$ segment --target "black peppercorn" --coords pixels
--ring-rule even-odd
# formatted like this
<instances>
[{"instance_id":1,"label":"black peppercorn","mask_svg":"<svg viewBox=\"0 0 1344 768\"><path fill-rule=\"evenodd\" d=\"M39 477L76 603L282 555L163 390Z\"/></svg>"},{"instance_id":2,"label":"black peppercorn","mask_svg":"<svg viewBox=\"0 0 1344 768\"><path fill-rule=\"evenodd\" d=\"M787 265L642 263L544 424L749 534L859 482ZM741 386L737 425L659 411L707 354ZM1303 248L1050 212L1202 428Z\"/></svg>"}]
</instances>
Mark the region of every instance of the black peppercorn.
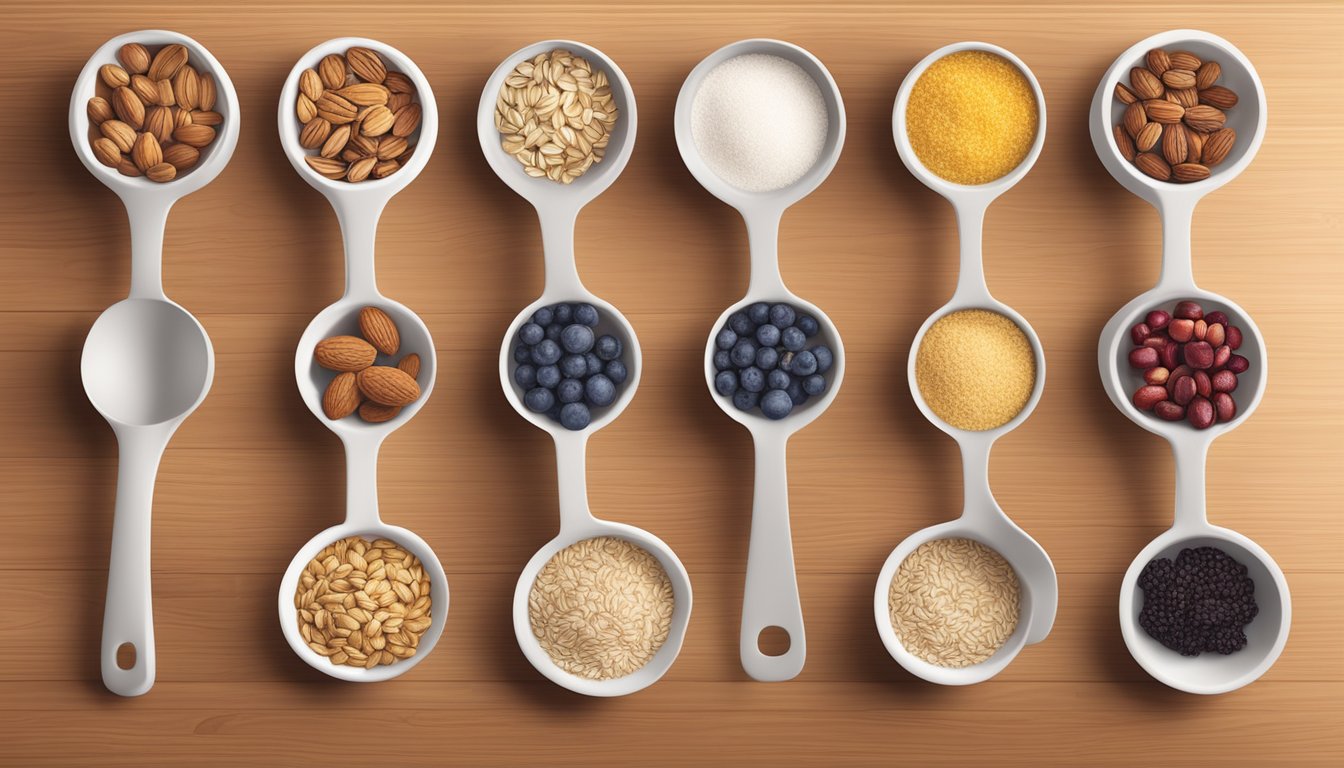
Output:
<instances>
[{"instance_id":1,"label":"black peppercorn","mask_svg":"<svg viewBox=\"0 0 1344 768\"><path fill-rule=\"evenodd\" d=\"M1148 634L1163 645L1186 656L1196 656L1203 652L1215 652L1226 655L1242 649L1248 643L1243 629L1258 613L1252 581L1246 567L1221 550L1214 547L1184 548L1175 559L1160 558L1150 561L1139 575L1138 586L1144 591L1144 603L1138 622Z\"/></svg>"}]
</instances>

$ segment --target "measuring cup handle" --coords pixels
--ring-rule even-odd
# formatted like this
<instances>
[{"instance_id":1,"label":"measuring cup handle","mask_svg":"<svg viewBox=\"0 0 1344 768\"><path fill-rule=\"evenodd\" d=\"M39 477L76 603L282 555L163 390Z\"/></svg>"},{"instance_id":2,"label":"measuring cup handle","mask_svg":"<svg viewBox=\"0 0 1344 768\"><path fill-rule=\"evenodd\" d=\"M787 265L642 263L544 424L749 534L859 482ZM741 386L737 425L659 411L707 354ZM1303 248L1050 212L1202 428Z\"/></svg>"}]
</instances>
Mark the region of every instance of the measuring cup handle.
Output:
<instances>
[{"instance_id":1,"label":"measuring cup handle","mask_svg":"<svg viewBox=\"0 0 1344 768\"><path fill-rule=\"evenodd\" d=\"M1207 527L1206 496L1206 462L1210 439L1201 433L1180 434L1171 441L1175 463L1175 520L1174 529L1180 529L1189 533L1195 533Z\"/></svg>"},{"instance_id":2,"label":"measuring cup handle","mask_svg":"<svg viewBox=\"0 0 1344 768\"><path fill-rule=\"evenodd\" d=\"M346 522L372 529L380 524L378 502L377 471L378 453L385 434L382 430L342 434L346 452L347 498L346 507Z\"/></svg>"},{"instance_id":3,"label":"measuring cup handle","mask_svg":"<svg viewBox=\"0 0 1344 768\"><path fill-rule=\"evenodd\" d=\"M327 195L338 217L344 243L346 272L345 297L358 297L369 300L379 297L376 283L375 260L375 248L378 222L389 198L384 193L372 194L367 190L344 189Z\"/></svg>"},{"instance_id":4,"label":"measuring cup handle","mask_svg":"<svg viewBox=\"0 0 1344 768\"><path fill-rule=\"evenodd\" d=\"M549 295L572 298L586 293L578 273L575 258L574 236L579 208L567 203L552 201L545 205L536 205L541 230L545 270L545 292Z\"/></svg>"},{"instance_id":5,"label":"measuring cup handle","mask_svg":"<svg viewBox=\"0 0 1344 768\"><path fill-rule=\"evenodd\" d=\"M130 224L132 261L130 298L160 299L165 297L162 285L162 252L167 217L174 201L167 196L155 195L123 197Z\"/></svg>"},{"instance_id":6,"label":"measuring cup handle","mask_svg":"<svg viewBox=\"0 0 1344 768\"><path fill-rule=\"evenodd\" d=\"M785 298L789 294L783 283L778 260L778 247L779 227L782 214L781 210L763 209L742 212L747 229L750 253L751 271L747 295L766 299Z\"/></svg>"},{"instance_id":7,"label":"measuring cup handle","mask_svg":"<svg viewBox=\"0 0 1344 768\"><path fill-rule=\"evenodd\" d=\"M951 303L988 304L993 301L988 290L983 267L983 224L986 211L991 198L982 199L976 195L954 202L958 226L960 250L959 280Z\"/></svg>"},{"instance_id":8,"label":"measuring cup handle","mask_svg":"<svg viewBox=\"0 0 1344 768\"><path fill-rule=\"evenodd\" d=\"M578 539L595 530L595 521L589 506L586 487L586 446L589 435L587 431L566 431L553 433L556 452L557 484L561 525L561 537Z\"/></svg>"},{"instance_id":9,"label":"measuring cup handle","mask_svg":"<svg viewBox=\"0 0 1344 768\"><path fill-rule=\"evenodd\" d=\"M1161 272L1157 288L1173 290L1195 287L1192 265L1192 248L1191 227L1194 209L1199 197L1173 194L1160 197L1157 206L1162 220L1163 242Z\"/></svg>"},{"instance_id":10,"label":"measuring cup handle","mask_svg":"<svg viewBox=\"0 0 1344 768\"><path fill-rule=\"evenodd\" d=\"M146 693L154 684L156 663L152 614L151 581L151 511L156 474L165 447L174 427L161 425L153 427L127 427L118 430L119 465L108 582L101 645L101 665L103 681L109 690L123 696L136 696ZM117 658L119 647L130 644L134 652L134 664L125 670L119 666Z\"/></svg>"},{"instance_id":11,"label":"measuring cup handle","mask_svg":"<svg viewBox=\"0 0 1344 768\"><path fill-rule=\"evenodd\" d=\"M756 452L755 483L750 541L740 637L740 657L744 670L754 679L760 681L785 681L796 677L802 670L806 655L806 641L792 547L789 519L786 456L786 438L757 437L755 441ZM779 627L788 634L789 648L783 655L769 656L759 649L760 634L770 627Z\"/></svg>"}]
</instances>

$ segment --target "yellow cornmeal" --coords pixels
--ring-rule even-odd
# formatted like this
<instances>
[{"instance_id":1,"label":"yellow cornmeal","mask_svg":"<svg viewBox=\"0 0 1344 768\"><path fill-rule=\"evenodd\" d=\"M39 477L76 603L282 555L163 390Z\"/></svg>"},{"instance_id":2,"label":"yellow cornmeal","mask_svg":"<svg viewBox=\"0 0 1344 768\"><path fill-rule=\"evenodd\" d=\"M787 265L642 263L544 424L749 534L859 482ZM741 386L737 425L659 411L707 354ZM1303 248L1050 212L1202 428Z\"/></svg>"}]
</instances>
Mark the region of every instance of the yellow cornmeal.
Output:
<instances>
[{"instance_id":1,"label":"yellow cornmeal","mask_svg":"<svg viewBox=\"0 0 1344 768\"><path fill-rule=\"evenodd\" d=\"M1015 322L1002 314L985 310L962 310L945 315L931 326L921 342L916 359L916 381L923 399L939 418L959 429L977 431L993 429L1011 421L1025 406L1034 388L1036 373L1034 353L1028 338Z\"/></svg>"},{"instance_id":2,"label":"yellow cornmeal","mask_svg":"<svg viewBox=\"0 0 1344 768\"><path fill-rule=\"evenodd\" d=\"M1033 89L1024 74L1008 59L983 51L962 51L945 56L928 67L913 87L906 108L906 130L914 152L927 169L947 181L967 185L985 184L1011 172L1024 161L1035 139L1038 126L1038 107Z\"/></svg>"}]
</instances>

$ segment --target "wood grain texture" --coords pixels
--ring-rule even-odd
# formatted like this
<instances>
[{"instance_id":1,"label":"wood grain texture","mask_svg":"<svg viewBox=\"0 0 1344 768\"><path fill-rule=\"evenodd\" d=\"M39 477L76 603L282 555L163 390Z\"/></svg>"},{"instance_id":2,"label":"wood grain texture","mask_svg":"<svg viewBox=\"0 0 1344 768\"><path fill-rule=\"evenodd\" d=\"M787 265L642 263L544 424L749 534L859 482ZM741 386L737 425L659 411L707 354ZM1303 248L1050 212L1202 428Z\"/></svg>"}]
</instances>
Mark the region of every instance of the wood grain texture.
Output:
<instances>
[{"instance_id":1,"label":"wood grain texture","mask_svg":"<svg viewBox=\"0 0 1344 768\"><path fill-rule=\"evenodd\" d=\"M1334 3L797 2L555 3L369 3L50 3L8 8L0 35L0 145L11 148L0 183L0 420L0 496L10 533L0 564L0 765L182 766L311 765L380 753L401 765L964 765L1337 765L1344 761L1343 446L1344 310L1343 101L1344 8ZM1273 369L1260 411L1214 447L1209 467L1210 518L1259 540L1282 564L1294 593L1294 628L1280 662L1256 685L1215 699L1184 696L1149 680L1124 649L1114 615L1120 576L1134 554L1170 522L1173 476L1166 447L1112 408L1095 374L1095 337L1112 312L1157 279L1158 217L1106 176L1086 137L1089 96L1112 57L1145 35L1190 25L1228 37L1257 64L1269 98L1269 132L1254 165L1198 208L1193 234L1200 285L1238 300L1265 332ZM480 86L503 56L531 41L560 36L596 44L622 65L636 90L641 116L637 149L623 177L582 215L576 241L585 283L626 312L642 339L646 371L631 408L590 442L589 483L594 512L653 530L676 550L692 574L697 603L682 657L658 686L620 701L582 700L543 681L515 648L508 606L518 569L555 530L553 446L505 403L494 370L500 334L541 288L539 237L532 211L491 174L478 150L473 119ZM344 463L338 442L302 405L292 379L293 346L311 317L341 292L341 244L331 209L287 165L275 136L275 100L293 60L318 41L352 33L382 39L415 58L435 88L442 117L439 144L424 174L386 209L378 239L380 288L422 314L435 338L441 369L430 403L384 446L379 474L384 517L422 533L444 561L453 593L447 630L437 651L404 679L365 688L328 680L292 656L275 623L274 590L294 549L342 515ZM985 248L991 290L1033 322L1045 345L1050 375L1038 411L996 450L990 477L1000 504L1052 554L1061 580L1056 630L993 681L968 689L942 689L911 678L886 655L871 624L870 594L881 560L907 534L961 509L956 445L919 417L903 375L912 334L953 289L957 250L952 209L905 172L890 141L890 106L904 73L933 48L965 38L1001 43L1032 66L1047 96L1050 131L1037 168L988 212ZM710 323L746 287L745 233L738 217L696 185L677 157L670 121L679 84L698 59L721 45L750 35L786 38L814 51L838 79L850 118L847 146L830 180L783 219L780 250L786 282L833 317L847 341L849 373L833 408L791 442L791 507L810 658L796 682L750 683L737 664L737 631L751 497L750 438L711 403L699 366ZM80 166L64 137L69 88L85 57L111 35L156 26L195 36L226 65L241 94L243 136L229 169L173 210L164 246L166 291L203 320L218 353L214 389L169 445L158 480L153 537L159 683L146 697L121 701L101 688L97 660L117 447L78 383L79 349L92 319L127 290L128 230L121 204Z\"/></svg>"}]
</instances>

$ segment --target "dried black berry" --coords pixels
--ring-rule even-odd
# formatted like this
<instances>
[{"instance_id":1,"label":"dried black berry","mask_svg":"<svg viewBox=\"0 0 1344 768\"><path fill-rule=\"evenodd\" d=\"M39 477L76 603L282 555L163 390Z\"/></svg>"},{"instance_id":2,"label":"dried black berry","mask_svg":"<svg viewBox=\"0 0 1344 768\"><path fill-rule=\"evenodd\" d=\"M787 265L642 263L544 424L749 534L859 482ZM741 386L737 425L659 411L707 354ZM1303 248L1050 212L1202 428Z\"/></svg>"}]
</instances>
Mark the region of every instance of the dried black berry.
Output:
<instances>
[{"instance_id":1,"label":"dried black berry","mask_svg":"<svg viewBox=\"0 0 1344 768\"><path fill-rule=\"evenodd\" d=\"M1258 613L1253 584L1246 567L1221 550L1214 547L1184 548L1174 561L1166 558L1154 559L1145 566L1138 578L1138 586L1144 593L1144 604L1139 616L1139 623L1148 634L1163 645L1186 656L1196 656L1203 652L1214 652L1226 655L1242 649L1248 643L1243 629Z\"/></svg>"}]
</instances>

